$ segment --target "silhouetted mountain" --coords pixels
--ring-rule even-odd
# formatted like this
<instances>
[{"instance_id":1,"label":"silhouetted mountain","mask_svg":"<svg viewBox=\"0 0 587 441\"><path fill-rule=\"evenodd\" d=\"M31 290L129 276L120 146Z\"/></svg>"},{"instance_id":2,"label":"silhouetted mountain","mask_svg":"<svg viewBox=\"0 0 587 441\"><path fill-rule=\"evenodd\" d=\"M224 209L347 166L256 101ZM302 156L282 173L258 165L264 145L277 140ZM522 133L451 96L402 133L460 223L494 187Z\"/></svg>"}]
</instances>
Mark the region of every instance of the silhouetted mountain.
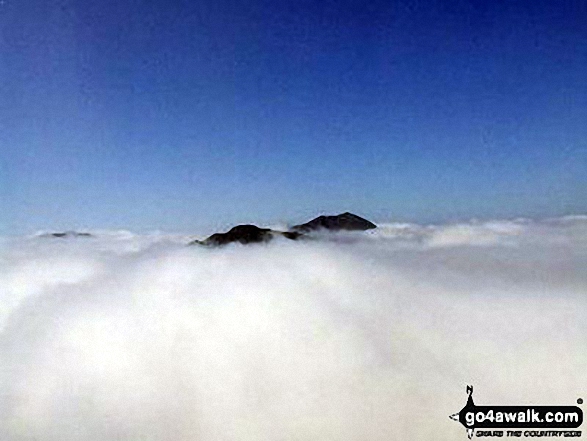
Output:
<instances>
[{"instance_id":1,"label":"silhouetted mountain","mask_svg":"<svg viewBox=\"0 0 587 441\"><path fill-rule=\"evenodd\" d=\"M74 238L81 237L93 237L93 235L89 233L81 233L73 231L66 231L68 232L64 232L48 233L42 234L38 237L51 238L69 238L76 237Z\"/></svg>"},{"instance_id":2,"label":"silhouetted mountain","mask_svg":"<svg viewBox=\"0 0 587 441\"><path fill-rule=\"evenodd\" d=\"M301 234L294 232L280 232L264 228L260 228L254 225L239 225L234 227L226 233L216 233L201 242L197 240L190 243L190 245L197 244L208 246L220 246L235 242L245 244L267 242L273 239L274 235L280 235L293 240L297 239Z\"/></svg>"},{"instance_id":3,"label":"silhouetted mountain","mask_svg":"<svg viewBox=\"0 0 587 441\"><path fill-rule=\"evenodd\" d=\"M291 231L300 232L308 232L323 229L334 231L345 230L360 230L362 231L376 228L377 226L371 222L352 213L346 212L341 214L333 216L320 216L304 224L296 225L291 228Z\"/></svg>"},{"instance_id":4,"label":"silhouetted mountain","mask_svg":"<svg viewBox=\"0 0 587 441\"><path fill-rule=\"evenodd\" d=\"M306 233L322 229L334 231L345 230L359 230L361 231L376 228L376 225L365 219L348 212L333 216L320 216L304 224L294 226L288 232L282 232L273 230L266 228L260 228L254 225L239 225L234 227L226 233L215 233L203 241L197 240L192 241L187 245L222 246L231 243L237 242L242 244L246 244L267 242L271 240L276 236L282 236L289 239L294 240L306 237Z\"/></svg>"}]
</instances>

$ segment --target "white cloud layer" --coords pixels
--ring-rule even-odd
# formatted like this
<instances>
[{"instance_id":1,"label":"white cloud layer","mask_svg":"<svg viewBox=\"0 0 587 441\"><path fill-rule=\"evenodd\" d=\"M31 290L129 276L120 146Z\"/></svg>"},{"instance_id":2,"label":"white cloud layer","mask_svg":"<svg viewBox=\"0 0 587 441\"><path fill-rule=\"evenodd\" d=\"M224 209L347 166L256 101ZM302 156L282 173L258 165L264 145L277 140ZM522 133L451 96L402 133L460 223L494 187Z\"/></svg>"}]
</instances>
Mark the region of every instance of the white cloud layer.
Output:
<instances>
[{"instance_id":1,"label":"white cloud layer","mask_svg":"<svg viewBox=\"0 0 587 441\"><path fill-rule=\"evenodd\" d=\"M574 404L587 390L587 216L577 216L543 221L518 220L439 226L388 224L370 233L329 235L326 241L293 242L279 239L269 244L211 249L182 246L191 238L161 235L101 234L94 238L60 239L32 237L0 240L0 440L55 441L381 440L465 440L464 428L447 417L465 405L465 384L474 384L477 404Z\"/></svg>"}]
</instances>

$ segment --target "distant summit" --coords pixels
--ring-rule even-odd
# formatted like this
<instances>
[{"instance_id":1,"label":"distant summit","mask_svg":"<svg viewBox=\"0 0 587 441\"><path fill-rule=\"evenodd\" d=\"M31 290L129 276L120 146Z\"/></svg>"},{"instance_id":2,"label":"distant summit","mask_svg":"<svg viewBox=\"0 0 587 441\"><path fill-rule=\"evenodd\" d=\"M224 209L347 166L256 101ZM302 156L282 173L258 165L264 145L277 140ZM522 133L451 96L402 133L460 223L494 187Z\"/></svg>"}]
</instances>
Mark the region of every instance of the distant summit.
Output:
<instances>
[{"instance_id":1,"label":"distant summit","mask_svg":"<svg viewBox=\"0 0 587 441\"><path fill-rule=\"evenodd\" d=\"M363 218L349 212L346 212L341 214L332 216L320 216L310 221L303 224L293 226L290 230L298 232L308 232L323 229L334 231L344 230L353 231L359 230L363 231L376 228L377 226L373 223Z\"/></svg>"},{"instance_id":2,"label":"distant summit","mask_svg":"<svg viewBox=\"0 0 587 441\"><path fill-rule=\"evenodd\" d=\"M323 230L338 231L342 230L351 231L362 231L376 228L376 225L365 219L351 213L347 212L341 214L332 216L320 216L306 223L293 226L289 231L283 232L248 224L235 226L227 232L223 233L216 233L201 241L196 239L187 245L200 245L214 247L221 246L236 242L241 244L264 243L268 242L274 238L280 236L292 240L304 238L306 234L314 231Z\"/></svg>"},{"instance_id":3,"label":"distant summit","mask_svg":"<svg viewBox=\"0 0 587 441\"><path fill-rule=\"evenodd\" d=\"M85 237L85 238L89 237L93 237L93 235L89 233L72 231L67 231L65 232L45 233L40 235L39 237L48 238L70 238Z\"/></svg>"},{"instance_id":4,"label":"distant summit","mask_svg":"<svg viewBox=\"0 0 587 441\"><path fill-rule=\"evenodd\" d=\"M280 232L265 228L260 228L254 225L239 225L234 227L226 233L216 233L202 241L194 241L189 244L198 244L208 246L220 246L235 242L243 244L258 243L267 242L273 239L276 235L285 237L292 240L297 239L300 235L299 233L291 232Z\"/></svg>"}]
</instances>

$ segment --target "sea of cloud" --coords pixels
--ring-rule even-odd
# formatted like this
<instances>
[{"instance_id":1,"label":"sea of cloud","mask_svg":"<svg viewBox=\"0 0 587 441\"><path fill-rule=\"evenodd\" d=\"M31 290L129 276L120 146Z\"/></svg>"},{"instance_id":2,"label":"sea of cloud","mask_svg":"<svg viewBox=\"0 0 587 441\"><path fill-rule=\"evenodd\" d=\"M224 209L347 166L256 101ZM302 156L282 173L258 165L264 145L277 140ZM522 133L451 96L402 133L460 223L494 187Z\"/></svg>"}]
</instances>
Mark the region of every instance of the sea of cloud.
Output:
<instances>
[{"instance_id":1,"label":"sea of cloud","mask_svg":"<svg viewBox=\"0 0 587 441\"><path fill-rule=\"evenodd\" d=\"M265 245L232 245L217 249L184 246L192 237L102 232L91 238L12 237L0 239L0 441L73 441L426 440L466 439L463 427L447 418L466 403L465 385L474 384L476 404L573 404L587 392L587 215L535 221L525 219L445 225L386 224L368 233L326 234L314 241L277 240Z\"/></svg>"}]
</instances>

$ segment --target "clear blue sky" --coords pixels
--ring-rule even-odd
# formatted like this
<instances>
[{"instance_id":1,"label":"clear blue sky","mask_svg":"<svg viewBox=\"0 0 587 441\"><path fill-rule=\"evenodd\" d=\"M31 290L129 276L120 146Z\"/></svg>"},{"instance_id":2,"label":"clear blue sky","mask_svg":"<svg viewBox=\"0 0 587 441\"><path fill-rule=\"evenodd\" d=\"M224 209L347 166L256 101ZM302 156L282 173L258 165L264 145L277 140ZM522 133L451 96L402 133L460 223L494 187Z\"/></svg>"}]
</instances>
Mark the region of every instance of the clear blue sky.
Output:
<instances>
[{"instance_id":1,"label":"clear blue sky","mask_svg":"<svg viewBox=\"0 0 587 441\"><path fill-rule=\"evenodd\" d=\"M349 210L376 220L393 219L426 222L476 217L547 216L587 212L587 3L583 0L433 1L181 0L3 0L0 9L0 234L29 233L38 229L127 228L137 230L206 231L243 222L301 221L321 212L334 213Z\"/></svg>"}]
</instances>

